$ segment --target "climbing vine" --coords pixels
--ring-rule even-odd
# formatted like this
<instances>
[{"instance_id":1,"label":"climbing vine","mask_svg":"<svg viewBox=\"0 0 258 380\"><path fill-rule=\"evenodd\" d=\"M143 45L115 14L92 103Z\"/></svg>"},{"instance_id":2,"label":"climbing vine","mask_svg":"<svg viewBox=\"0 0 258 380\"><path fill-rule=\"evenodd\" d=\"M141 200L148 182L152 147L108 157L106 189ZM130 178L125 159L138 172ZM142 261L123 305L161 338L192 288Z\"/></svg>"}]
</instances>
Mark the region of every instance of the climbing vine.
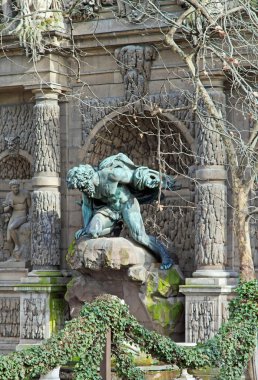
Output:
<instances>
[{"instance_id":1,"label":"climbing vine","mask_svg":"<svg viewBox=\"0 0 258 380\"><path fill-rule=\"evenodd\" d=\"M220 369L218 380L235 380L240 379L242 373L255 348L256 329L258 318L258 283L254 280L240 285L236 291L238 296L230 303L230 320L222 326L216 336L205 343L192 348L186 348L179 346L170 339L155 332L149 331L139 324L135 318L129 314L128 307L116 297L107 295L98 298L91 304L85 304L78 318L68 322L63 330L42 344L23 351L0 357L0 380L27 380L48 372L55 367L64 365L71 361L76 361L75 370L75 380L96 380L101 379L98 372L104 349L106 333L110 329L112 333L112 352L116 360L115 369L117 373L122 379L143 380L143 373L134 366L132 358L128 352L124 350L124 341L137 344L147 353L151 354L158 359L169 364L176 365L180 368L192 368L215 367Z\"/></svg>"}]
</instances>

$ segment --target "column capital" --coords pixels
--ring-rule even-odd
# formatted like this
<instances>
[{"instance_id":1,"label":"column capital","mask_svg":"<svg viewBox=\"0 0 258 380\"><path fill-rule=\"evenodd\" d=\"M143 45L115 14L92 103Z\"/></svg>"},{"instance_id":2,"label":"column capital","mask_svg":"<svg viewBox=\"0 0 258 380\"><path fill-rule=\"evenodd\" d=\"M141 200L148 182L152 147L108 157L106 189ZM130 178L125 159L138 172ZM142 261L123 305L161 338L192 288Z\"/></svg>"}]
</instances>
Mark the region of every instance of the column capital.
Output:
<instances>
[{"instance_id":1,"label":"column capital","mask_svg":"<svg viewBox=\"0 0 258 380\"><path fill-rule=\"evenodd\" d=\"M225 181L227 178L227 172L224 166L222 165L207 165L202 167L203 166L198 167L196 171L195 172L195 176L196 180L207 181L213 180L214 181Z\"/></svg>"},{"instance_id":2,"label":"column capital","mask_svg":"<svg viewBox=\"0 0 258 380\"><path fill-rule=\"evenodd\" d=\"M33 89L32 92L34 94L34 98L36 102L37 103L49 101L53 101L58 102L59 96L61 95L62 91L59 89L45 89L39 88L37 89Z\"/></svg>"}]
</instances>

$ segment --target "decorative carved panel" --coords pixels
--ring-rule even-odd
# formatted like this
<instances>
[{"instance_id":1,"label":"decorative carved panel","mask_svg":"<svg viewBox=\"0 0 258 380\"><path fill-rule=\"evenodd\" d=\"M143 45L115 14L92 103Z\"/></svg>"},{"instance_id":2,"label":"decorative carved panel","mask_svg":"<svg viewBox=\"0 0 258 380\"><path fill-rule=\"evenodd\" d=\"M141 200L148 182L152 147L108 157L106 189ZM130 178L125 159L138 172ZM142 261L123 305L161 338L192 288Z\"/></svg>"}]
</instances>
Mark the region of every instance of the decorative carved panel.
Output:
<instances>
[{"instance_id":1,"label":"decorative carved panel","mask_svg":"<svg viewBox=\"0 0 258 380\"><path fill-rule=\"evenodd\" d=\"M15 337L19 338L20 334L20 300L19 298L9 297L1 297L0 300L0 338L6 338Z\"/></svg>"},{"instance_id":2,"label":"decorative carved panel","mask_svg":"<svg viewBox=\"0 0 258 380\"><path fill-rule=\"evenodd\" d=\"M204 343L208 339L213 338L215 331L214 321L215 317L215 302L210 300L207 296L207 299L200 301L194 300L189 302L189 306L188 311L189 315L188 317L189 341L196 343Z\"/></svg>"},{"instance_id":3,"label":"decorative carved panel","mask_svg":"<svg viewBox=\"0 0 258 380\"><path fill-rule=\"evenodd\" d=\"M45 297L40 297L36 298L32 296L29 298L23 299L22 309L23 307L24 320L22 324L21 338L28 339L44 339L45 337L46 311L47 313L47 302Z\"/></svg>"}]
</instances>

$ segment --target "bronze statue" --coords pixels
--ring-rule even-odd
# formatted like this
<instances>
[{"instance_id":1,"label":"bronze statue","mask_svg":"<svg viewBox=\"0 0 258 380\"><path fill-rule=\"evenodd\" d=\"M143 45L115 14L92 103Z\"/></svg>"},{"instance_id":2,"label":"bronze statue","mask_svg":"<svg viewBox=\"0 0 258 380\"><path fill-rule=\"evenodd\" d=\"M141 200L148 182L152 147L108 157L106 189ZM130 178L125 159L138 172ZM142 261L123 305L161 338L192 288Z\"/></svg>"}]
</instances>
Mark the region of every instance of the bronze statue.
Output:
<instances>
[{"instance_id":1,"label":"bronze statue","mask_svg":"<svg viewBox=\"0 0 258 380\"><path fill-rule=\"evenodd\" d=\"M67 184L69 189L79 189L82 193L82 211L84 227L75 233L76 240L85 235L87 238L97 238L111 233L121 221L126 224L133 239L137 242L149 248L155 256L162 260L161 269L168 269L173 265L173 261L163 244L154 237L146 234L145 229L141 215L139 203L149 203L158 197L159 188L173 190L175 189L175 182L170 176L162 175L157 171L141 166L137 166L124 154L120 153L106 158L99 165L97 169L89 165L80 165L69 170L67 177Z\"/></svg>"},{"instance_id":2,"label":"bronze statue","mask_svg":"<svg viewBox=\"0 0 258 380\"><path fill-rule=\"evenodd\" d=\"M9 182L11 191L7 195L5 200L2 206L0 206L0 213L10 213L11 215L8 225L7 230L7 241L13 245L13 252L10 260L20 260L20 248L18 234L17 230L20 226L28 221L29 211L31 204L31 199L29 191L25 190L20 190L20 184L18 180L14 179Z\"/></svg>"}]
</instances>

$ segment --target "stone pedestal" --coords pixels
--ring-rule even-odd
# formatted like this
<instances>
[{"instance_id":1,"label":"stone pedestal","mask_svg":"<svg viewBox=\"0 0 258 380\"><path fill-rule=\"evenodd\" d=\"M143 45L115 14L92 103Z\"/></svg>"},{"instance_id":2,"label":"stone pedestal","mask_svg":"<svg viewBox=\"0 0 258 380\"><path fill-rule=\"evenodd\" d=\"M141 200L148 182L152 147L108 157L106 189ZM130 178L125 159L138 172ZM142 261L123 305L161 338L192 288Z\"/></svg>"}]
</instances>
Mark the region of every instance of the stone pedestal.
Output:
<instances>
[{"instance_id":1,"label":"stone pedestal","mask_svg":"<svg viewBox=\"0 0 258 380\"><path fill-rule=\"evenodd\" d=\"M20 293L15 291L15 287L20 283L21 278L25 278L28 274L28 270L25 262L7 262L9 261L0 263L0 354L5 354L15 350L16 347L20 340L20 310L21 306Z\"/></svg>"},{"instance_id":2,"label":"stone pedestal","mask_svg":"<svg viewBox=\"0 0 258 380\"><path fill-rule=\"evenodd\" d=\"M68 285L66 299L69 303L72 317L76 317L85 301L90 302L97 296L106 293L112 294L124 299L129 306L130 312L145 326L166 335L172 336L174 340L183 341L184 335L184 297L179 294L179 285L185 281L177 265L166 271L159 269L160 264L156 260L145 248L133 242L123 238L102 238L87 240L82 238L75 247L74 251L68 255L67 260L71 267L80 273Z\"/></svg>"},{"instance_id":3,"label":"stone pedestal","mask_svg":"<svg viewBox=\"0 0 258 380\"><path fill-rule=\"evenodd\" d=\"M15 289L20 295L20 340L17 349L20 349L28 345L41 343L44 339L48 339L52 334L57 332L63 328L65 319L66 309L65 301L63 296L66 288L66 280L59 271L32 271L28 276L21 279L20 283L16 285Z\"/></svg>"},{"instance_id":4,"label":"stone pedestal","mask_svg":"<svg viewBox=\"0 0 258 380\"><path fill-rule=\"evenodd\" d=\"M228 319L228 301L232 298L234 289L237 283L237 278L213 278L198 278L186 279L186 284L181 286L180 285L180 290L185 296L185 304L186 318L185 322L186 338L186 342L197 343L203 343L208 339L212 338L218 330L222 323Z\"/></svg>"}]
</instances>

